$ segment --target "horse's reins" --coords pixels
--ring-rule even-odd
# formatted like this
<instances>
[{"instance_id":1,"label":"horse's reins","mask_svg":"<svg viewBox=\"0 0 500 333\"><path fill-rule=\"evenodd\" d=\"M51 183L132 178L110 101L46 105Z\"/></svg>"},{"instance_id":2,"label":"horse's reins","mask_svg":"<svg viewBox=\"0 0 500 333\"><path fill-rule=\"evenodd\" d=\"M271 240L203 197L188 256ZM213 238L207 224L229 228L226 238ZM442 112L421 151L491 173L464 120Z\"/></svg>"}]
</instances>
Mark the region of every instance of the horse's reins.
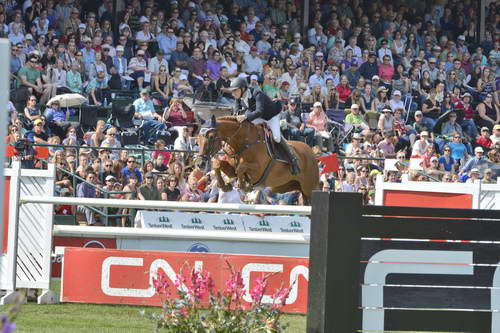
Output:
<instances>
[{"instance_id":1,"label":"horse's reins","mask_svg":"<svg viewBox=\"0 0 500 333\"><path fill-rule=\"evenodd\" d=\"M232 154L228 154L229 156L233 158L237 157L243 153L245 151L251 147L258 143L263 142L259 135L258 135L257 139L254 142L250 143L246 143L239 149ZM221 140L225 142L233 148L230 143L243 127L243 123L239 123L238 129L230 136L226 138L221 138ZM246 136L245 138L245 142L247 140Z\"/></svg>"}]
</instances>

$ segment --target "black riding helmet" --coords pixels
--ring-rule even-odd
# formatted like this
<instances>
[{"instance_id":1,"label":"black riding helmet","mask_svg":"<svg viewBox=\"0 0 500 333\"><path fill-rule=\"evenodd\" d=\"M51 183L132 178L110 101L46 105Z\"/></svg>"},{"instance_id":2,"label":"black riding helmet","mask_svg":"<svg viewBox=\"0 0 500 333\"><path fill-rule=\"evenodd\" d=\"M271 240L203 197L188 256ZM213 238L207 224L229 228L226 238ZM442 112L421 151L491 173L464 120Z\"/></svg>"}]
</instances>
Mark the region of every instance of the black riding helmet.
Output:
<instances>
[{"instance_id":1,"label":"black riding helmet","mask_svg":"<svg viewBox=\"0 0 500 333\"><path fill-rule=\"evenodd\" d=\"M246 79L244 78L236 78L231 84L229 89L234 90L242 88L247 88L248 84Z\"/></svg>"}]
</instances>

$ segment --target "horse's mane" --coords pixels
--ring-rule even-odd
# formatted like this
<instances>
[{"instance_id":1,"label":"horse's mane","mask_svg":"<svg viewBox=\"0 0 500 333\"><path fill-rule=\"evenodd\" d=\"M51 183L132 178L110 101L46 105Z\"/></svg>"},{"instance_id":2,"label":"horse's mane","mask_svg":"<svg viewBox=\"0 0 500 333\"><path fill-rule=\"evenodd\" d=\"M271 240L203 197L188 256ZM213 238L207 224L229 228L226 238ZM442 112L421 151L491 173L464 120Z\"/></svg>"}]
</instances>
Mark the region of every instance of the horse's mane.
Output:
<instances>
[{"instance_id":1,"label":"horse's mane","mask_svg":"<svg viewBox=\"0 0 500 333\"><path fill-rule=\"evenodd\" d=\"M236 116L224 116L216 118L217 121L221 120L222 121L231 121L236 122L237 120L236 121Z\"/></svg>"}]
</instances>

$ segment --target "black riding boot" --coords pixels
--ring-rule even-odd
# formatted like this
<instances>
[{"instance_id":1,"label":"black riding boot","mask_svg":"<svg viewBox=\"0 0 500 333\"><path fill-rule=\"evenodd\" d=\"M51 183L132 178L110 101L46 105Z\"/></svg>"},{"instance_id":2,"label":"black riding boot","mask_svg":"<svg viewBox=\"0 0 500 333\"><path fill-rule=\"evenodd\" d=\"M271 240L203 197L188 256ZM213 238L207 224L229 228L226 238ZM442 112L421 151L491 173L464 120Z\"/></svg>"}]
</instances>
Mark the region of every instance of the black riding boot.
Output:
<instances>
[{"instance_id":1,"label":"black riding boot","mask_svg":"<svg viewBox=\"0 0 500 333\"><path fill-rule=\"evenodd\" d=\"M301 171L299 165L298 160L294 152L291 147L284 138L281 138L280 144L287 156L287 160L289 161L292 175L295 175L300 173Z\"/></svg>"}]
</instances>

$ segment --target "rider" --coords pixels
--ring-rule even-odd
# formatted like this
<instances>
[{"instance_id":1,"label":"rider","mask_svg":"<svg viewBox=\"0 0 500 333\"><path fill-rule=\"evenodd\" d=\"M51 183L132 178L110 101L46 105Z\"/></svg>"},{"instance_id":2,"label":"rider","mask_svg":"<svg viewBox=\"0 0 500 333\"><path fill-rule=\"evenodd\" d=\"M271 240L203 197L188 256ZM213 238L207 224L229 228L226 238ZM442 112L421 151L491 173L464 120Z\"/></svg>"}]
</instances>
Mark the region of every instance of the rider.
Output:
<instances>
[{"instance_id":1,"label":"rider","mask_svg":"<svg viewBox=\"0 0 500 333\"><path fill-rule=\"evenodd\" d=\"M238 78L233 81L230 87L232 94L236 101L234 111L237 116L236 118L240 123L246 120L256 124L265 122L271 130L275 142L279 144L285 152L290 165L292 174L299 174L300 170L297 158L294 153L289 144L282 138L280 130L280 119L281 105L272 101L267 95L257 88L249 87L245 78Z\"/></svg>"}]
</instances>

